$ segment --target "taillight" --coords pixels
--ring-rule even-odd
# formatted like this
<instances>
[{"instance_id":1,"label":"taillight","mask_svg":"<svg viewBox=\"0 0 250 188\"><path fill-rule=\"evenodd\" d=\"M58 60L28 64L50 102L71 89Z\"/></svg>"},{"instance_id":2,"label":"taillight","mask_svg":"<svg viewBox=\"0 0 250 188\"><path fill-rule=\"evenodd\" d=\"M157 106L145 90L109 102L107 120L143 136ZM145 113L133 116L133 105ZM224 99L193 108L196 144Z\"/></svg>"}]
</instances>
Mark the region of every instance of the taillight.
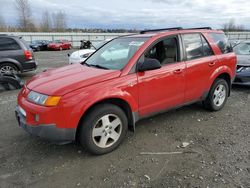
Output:
<instances>
[{"instance_id":1,"label":"taillight","mask_svg":"<svg viewBox=\"0 0 250 188\"><path fill-rule=\"evenodd\" d=\"M29 50L25 50L24 53L26 60L31 60L32 58L32 54Z\"/></svg>"}]
</instances>

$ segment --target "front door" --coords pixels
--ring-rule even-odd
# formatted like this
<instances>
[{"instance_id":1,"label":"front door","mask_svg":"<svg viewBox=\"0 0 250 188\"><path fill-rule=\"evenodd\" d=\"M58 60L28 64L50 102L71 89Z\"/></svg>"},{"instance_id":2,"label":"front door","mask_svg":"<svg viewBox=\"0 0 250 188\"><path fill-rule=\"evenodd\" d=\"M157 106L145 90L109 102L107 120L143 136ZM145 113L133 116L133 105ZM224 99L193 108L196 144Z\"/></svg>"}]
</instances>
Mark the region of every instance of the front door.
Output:
<instances>
[{"instance_id":1,"label":"front door","mask_svg":"<svg viewBox=\"0 0 250 188\"><path fill-rule=\"evenodd\" d=\"M185 78L185 62L180 61L180 48L179 41L177 36L172 36L161 40L158 42L151 48L145 52L144 57L147 58L151 58L159 60L162 66L160 69L141 72L137 73L138 78L139 100L139 116L145 116L182 104L184 100Z\"/></svg>"}]
</instances>

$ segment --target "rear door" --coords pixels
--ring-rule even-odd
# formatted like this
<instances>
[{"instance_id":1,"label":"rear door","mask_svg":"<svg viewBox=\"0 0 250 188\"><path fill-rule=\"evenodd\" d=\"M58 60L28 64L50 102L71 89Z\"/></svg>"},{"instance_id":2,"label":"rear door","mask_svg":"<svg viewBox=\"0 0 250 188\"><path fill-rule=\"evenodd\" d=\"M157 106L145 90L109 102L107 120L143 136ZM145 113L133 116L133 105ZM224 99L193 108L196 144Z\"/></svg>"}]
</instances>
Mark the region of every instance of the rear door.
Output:
<instances>
[{"instance_id":1,"label":"rear door","mask_svg":"<svg viewBox=\"0 0 250 188\"><path fill-rule=\"evenodd\" d=\"M154 45L148 49L145 53L143 57L148 58L156 59L160 62L162 66L160 69L141 72L136 73L138 77L139 99L139 112L140 116L145 116L166 109L182 104L184 99L185 77L185 62L180 60L180 45L178 36L172 36L163 39L159 41Z\"/></svg>"},{"instance_id":2,"label":"rear door","mask_svg":"<svg viewBox=\"0 0 250 188\"><path fill-rule=\"evenodd\" d=\"M203 35L199 33L191 33L187 34L182 34L182 38L184 47L186 63L186 88L185 101L186 103L198 100L207 94L210 82L210 77L218 65L218 61L212 49L207 41Z\"/></svg>"}]
</instances>

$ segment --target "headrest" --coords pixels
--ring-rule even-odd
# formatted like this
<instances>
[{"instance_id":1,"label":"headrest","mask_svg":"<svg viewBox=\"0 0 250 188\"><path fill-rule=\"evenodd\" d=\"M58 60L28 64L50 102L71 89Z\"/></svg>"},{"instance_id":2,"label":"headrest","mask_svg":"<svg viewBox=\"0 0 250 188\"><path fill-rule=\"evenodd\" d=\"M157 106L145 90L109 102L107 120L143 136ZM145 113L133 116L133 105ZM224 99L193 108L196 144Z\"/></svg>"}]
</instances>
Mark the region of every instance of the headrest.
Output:
<instances>
[{"instance_id":1,"label":"headrest","mask_svg":"<svg viewBox=\"0 0 250 188\"><path fill-rule=\"evenodd\" d=\"M166 56L167 57L175 58L177 54L176 53L177 51L175 46L168 46L165 48Z\"/></svg>"}]
</instances>

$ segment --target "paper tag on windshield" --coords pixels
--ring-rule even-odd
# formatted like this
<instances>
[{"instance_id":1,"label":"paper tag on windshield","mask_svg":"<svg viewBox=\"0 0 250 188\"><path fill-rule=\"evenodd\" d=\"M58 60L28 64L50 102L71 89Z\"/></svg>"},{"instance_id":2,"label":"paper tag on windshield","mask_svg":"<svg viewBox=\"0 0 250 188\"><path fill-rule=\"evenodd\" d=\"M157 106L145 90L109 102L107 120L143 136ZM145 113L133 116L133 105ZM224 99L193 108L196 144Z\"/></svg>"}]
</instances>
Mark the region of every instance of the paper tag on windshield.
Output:
<instances>
[{"instance_id":1,"label":"paper tag on windshield","mask_svg":"<svg viewBox=\"0 0 250 188\"><path fill-rule=\"evenodd\" d=\"M143 43L144 42L138 41L133 41L128 44L131 46L141 46Z\"/></svg>"}]
</instances>

